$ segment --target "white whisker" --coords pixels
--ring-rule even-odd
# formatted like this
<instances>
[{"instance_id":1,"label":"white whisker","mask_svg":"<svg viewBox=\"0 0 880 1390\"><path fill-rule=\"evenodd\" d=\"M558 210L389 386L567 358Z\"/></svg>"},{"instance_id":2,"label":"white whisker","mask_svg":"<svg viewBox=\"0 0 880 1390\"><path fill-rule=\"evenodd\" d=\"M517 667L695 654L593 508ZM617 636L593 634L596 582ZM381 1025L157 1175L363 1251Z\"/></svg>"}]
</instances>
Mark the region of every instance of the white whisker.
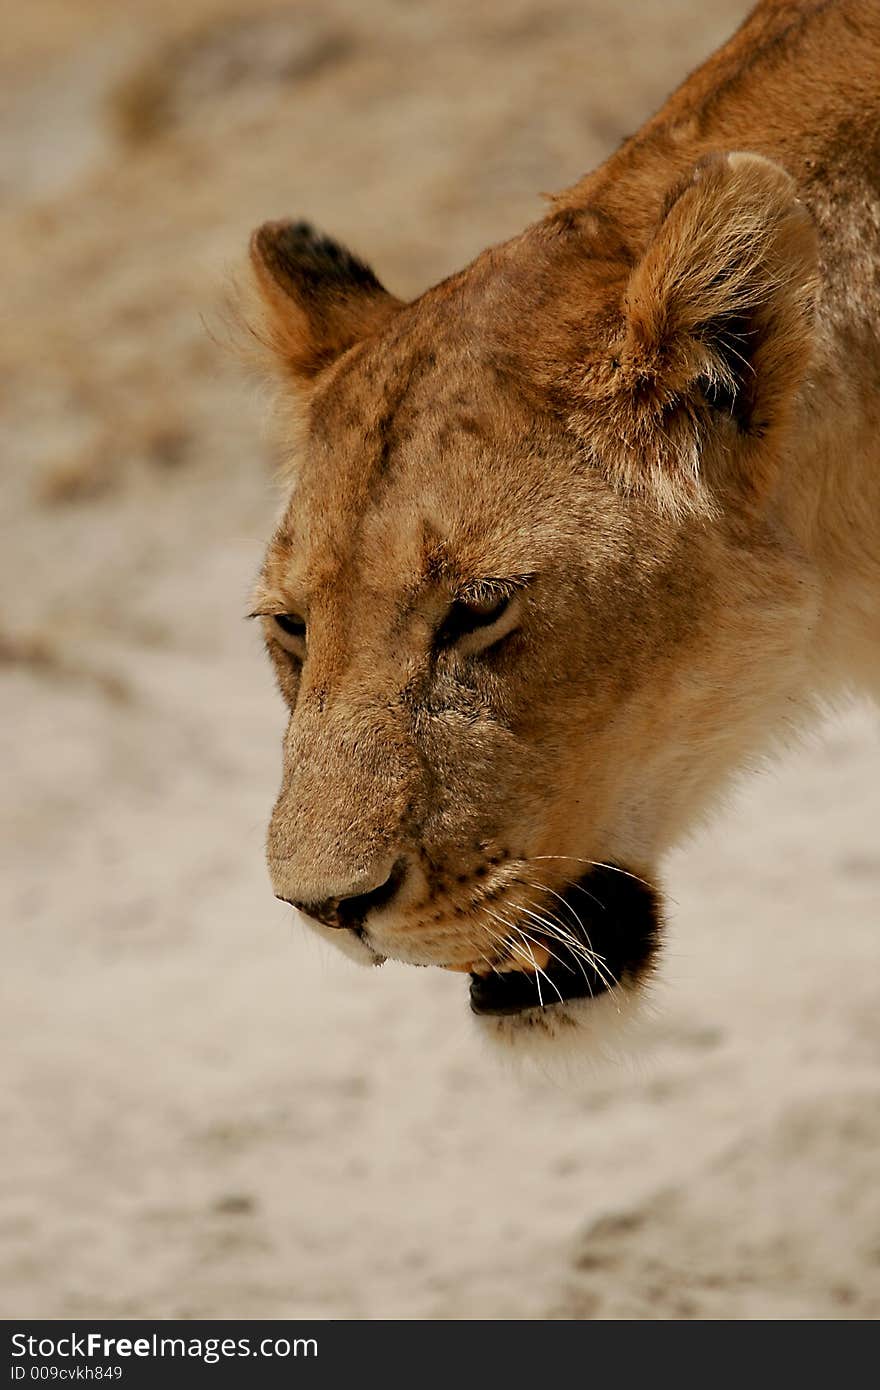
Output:
<instances>
[{"instance_id":1,"label":"white whisker","mask_svg":"<svg viewBox=\"0 0 880 1390\"><path fill-rule=\"evenodd\" d=\"M568 900L547 885L530 882L529 886L541 891L548 892L558 899L569 910L586 942L589 952L590 963L603 981L607 988L611 989L615 988L618 982L607 969L604 956L600 955L593 947L585 924ZM586 895L592 897L591 893Z\"/></svg>"},{"instance_id":2,"label":"white whisker","mask_svg":"<svg viewBox=\"0 0 880 1390\"><path fill-rule=\"evenodd\" d=\"M592 868L603 869L620 874L649 888L652 887L649 883L635 874L618 866L601 861L595 861L576 856L556 855L538 855L528 862L556 860L580 863Z\"/></svg>"},{"instance_id":3,"label":"white whisker","mask_svg":"<svg viewBox=\"0 0 880 1390\"><path fill-rule=\"evenodd\" d=\"M543 1009L544 1005L539 976L544 978L558 996L560 1002L564 1002L564 997L554 982L538 964L531 949L527 946L525 951L509 938L502 938L486 925L486 930L503 946L520 959L525 961L532 966L536 974L536 982L540 1005ZM525 938L522 932L516 925L497 915L489 909L484 907L485 912L501 925Z\"/></svg>"}]
</instances>

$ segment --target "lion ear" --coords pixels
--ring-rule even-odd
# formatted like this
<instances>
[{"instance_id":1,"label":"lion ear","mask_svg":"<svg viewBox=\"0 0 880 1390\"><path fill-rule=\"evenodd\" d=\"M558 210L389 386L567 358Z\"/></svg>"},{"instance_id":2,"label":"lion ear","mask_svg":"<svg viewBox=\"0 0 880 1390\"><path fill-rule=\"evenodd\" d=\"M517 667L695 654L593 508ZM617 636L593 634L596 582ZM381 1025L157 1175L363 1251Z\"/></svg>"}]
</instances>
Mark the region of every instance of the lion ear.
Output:
<instances>
[{"instance_id":1,"label":"lion ear","mask_svg":"<svg viewBox=\"0 0 880 1390\"><path fill-rule=\"evenodd\" d=\"M307 383L355 343L380 330L403 305L383 288L371 269L340 244L324 236L305 222L277 221L264 224L253 233L250 245L250 259L261 303L260 323L254 330L270 351L277 367L299 383Z\"/></svg>"},{"instance_id":2,"label":"lion ear","mask_svg":"<svg viewBox=\"0 0 880 1390\"><path fill-rule=\"evenodd\" d=\"M797 198L794 181L781 167L760 156L743 152L706 157L670 194L654 236L632 274L624 298L624 338L616 352L617 382L628 392L635 409L647 411L654 424L671 420L680 405L689 422L692 447L682 450L680 437L666 460L654 459L657 468L674 470L684 458L692 475L699 470L700 431L717 411L731 417L741 434L763 438L779 419L804 376L809 357L817 276L817 244L813 222Z\"/></svg>"}]
</instances>

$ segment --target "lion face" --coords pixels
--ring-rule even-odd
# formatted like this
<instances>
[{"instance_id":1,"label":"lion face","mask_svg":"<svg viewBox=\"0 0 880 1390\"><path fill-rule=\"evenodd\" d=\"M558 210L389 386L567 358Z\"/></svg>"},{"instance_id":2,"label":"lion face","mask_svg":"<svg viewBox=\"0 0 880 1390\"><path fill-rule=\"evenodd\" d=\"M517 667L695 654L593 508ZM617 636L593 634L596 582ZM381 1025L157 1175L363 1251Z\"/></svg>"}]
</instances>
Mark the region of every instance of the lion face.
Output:
<instances>
[{"instance_id":1,"label":"lion face","mask_svg":"<svg viewBox=\"0 0 880 1390\"><path fill-rule=\"evenodd\" d=\"M789 338L807 331L808 236L783 173L762 160L734 157L698 171L677 198L692 218L694 194L726 199L760 202L768 229L748 271L781 287L769 318L763 281L751 316L742 288L725 312L758 380L739 387L723 327L694 337L692 304L652 305L669 265L618 265L594 222L542 224L407 307L392 299L364 265L301 225L270 224L254 238L254 263L268 314L264 330L303 411L291 496L266 556L255 605L288 710L282 783L269 828L268 858L275 893L299 908L321 934L366 963L392 959L471 973L470 1006L499 1037L557 1036L562 1026L588 1025L601 995L619 1002L646 982L659 948L662 912L656 878L659 860L755 740L770 701L784 701L800 680L800 637L811 619L811 589L801 563L764 502L786 430L784 405L794 388ZM681 229L667 227L676 203L656 234L681 251ZM717 269L698 265L693 278L717 280ZM780 281L779 262L789 255L791 286Z\"/></svg>"}]
</instances>

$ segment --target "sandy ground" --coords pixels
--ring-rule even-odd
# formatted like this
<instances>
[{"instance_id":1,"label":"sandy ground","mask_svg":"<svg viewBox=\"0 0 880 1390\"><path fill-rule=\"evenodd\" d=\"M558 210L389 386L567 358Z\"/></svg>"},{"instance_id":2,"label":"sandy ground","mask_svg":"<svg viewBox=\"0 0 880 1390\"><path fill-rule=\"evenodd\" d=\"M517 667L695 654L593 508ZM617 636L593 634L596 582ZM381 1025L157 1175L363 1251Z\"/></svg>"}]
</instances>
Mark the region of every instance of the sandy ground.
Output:
<instances>
[{"instance_id":1,"label":"sandy ground","mask_svg":"<svg viewBox=\"0 0 880 1390\"><path fill-rule=\"evenodd\" d=\"M276 785L282 714L253 631L241 619L273 507L273 452L256 392L207 332L250 227L269 216L303 211L356 245L397 293L412 293L539 213L538 190L562 186L602 157L742 16L735 0L618 5L615 0L267 3L153 0L150 6L48 0L7 13L0 73L0 241L6 317L0 348L4 473L2 691L4 866L2 1315L411 1318L870 1318L880 1314L878 913L880 745L875 714L853 708L758 779L668 865L675 916L648 1047L635 1065L558 1082L509 1074L483 1051L469 1023L463 980L437 972L359 971L306 938L271 895L262 863L263 827Z\"/></svg>"}]
</instances>

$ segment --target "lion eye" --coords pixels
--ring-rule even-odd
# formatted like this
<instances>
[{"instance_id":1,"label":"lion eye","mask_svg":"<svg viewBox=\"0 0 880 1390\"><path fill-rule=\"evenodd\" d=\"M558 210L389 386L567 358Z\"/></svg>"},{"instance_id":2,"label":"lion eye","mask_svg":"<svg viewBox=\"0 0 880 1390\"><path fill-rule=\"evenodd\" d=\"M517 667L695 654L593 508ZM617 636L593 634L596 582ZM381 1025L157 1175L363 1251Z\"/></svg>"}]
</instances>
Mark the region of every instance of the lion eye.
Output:
<instances>
[{"instance_id":1,"label":"lion eye","mask_svg":"<svg viewBox=\"0 0 880 1390\"><path fill-rule=\"evenodd\" d=\"M512 595L489 595L484 598L472 599L459 599L454 601L438 631L438 640L441 644L448 645L467 635L480 629L490 627L503 616L510 604Z\"/></svg>"},{"instance_id":2,"label":"lion eye","mask_svg":"<svg viewBox=\"0 0 880 1390\"><path fill-rule=\"evenodd\" d=\"M274 614L273 618L275 623L283 633L290 637L304 639L306 634L306 625L305 620L294 614Z\"/></svg>"}]
</instances>

